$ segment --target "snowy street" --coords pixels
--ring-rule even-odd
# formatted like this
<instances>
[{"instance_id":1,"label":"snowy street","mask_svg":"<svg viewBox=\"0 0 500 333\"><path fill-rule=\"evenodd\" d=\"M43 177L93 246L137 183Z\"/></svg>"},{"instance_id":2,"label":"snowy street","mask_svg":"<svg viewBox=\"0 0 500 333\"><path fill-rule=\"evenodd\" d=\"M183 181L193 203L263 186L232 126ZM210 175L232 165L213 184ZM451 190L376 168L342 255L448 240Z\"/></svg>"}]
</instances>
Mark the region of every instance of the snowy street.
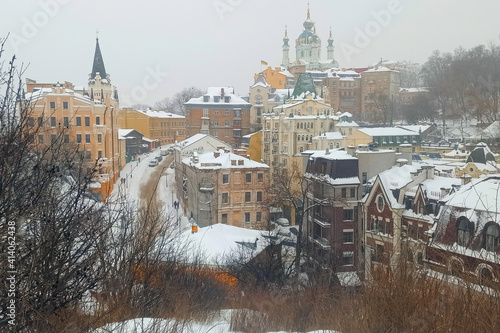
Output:
<instances>
[{"instance_id":1,"label":"snowy street","mask_svg":"<svg viewBox=\"0 0 500 333\"><path fill-rule=\"evenodd\" d=\"M161 208L165 213L169 220L175 221L174 225L179 226L178 231L182 231L189 226L188 218L183 215L182 201L178 209L174 209L174 202L178 201L175 186L175 170L169 167L173 160L173 153L163 157L162 161L156 167L150 167L149 163L155 159L155 157L160 156L160 148L147 153L138 155L136 160L131 161L127 163L120 173L120 178L115 185L114 189L111 196L112 200L121 198L138 209L141 205L145 206L150 198L143 198L144 194L150 192L156 195L156 199ZM158 181L152 181L157 185L156 189L147 189L146 187L151 185L151 181L156 175L159 170L161 175ZM121 179L124 179L123 184Z\"/></svg>"}]
</instances>

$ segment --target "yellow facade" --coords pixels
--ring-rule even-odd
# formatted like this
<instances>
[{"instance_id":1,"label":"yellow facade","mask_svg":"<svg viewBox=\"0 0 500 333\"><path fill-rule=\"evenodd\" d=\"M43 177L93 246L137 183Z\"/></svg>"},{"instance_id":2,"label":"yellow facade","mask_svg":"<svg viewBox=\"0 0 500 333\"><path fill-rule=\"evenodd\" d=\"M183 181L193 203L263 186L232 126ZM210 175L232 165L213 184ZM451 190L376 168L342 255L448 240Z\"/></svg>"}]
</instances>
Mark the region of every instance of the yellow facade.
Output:
<instances>
[{"instance_id":1,"label":"yellow facade","mask_svg":"<svg viewBox=\"0 0 500 333\"><path fill-rule=\"evenodd\" d=\"M97 159L100 166L97 174L93 180L101 185L94 192L100 192L103 202L109 196L123 166L120 156L121 152L118 140L118 125L116 117L116 110L118 110L118 103L109 96L105 96L100 100L92 100L86 95L81 94L58 84L52 84L52 87L46 87L50 84L41 84L40 88L35 80L27 80L27 98L32 104L32 112L29 120L32 125L39 127L39 133L34 142L39 145L47 146L62 136L63 143L72 149L77 148L83 155L84 161L89 169L94 167Z\"/></svg>"},{"instance_id":2,"label":"yellow facade","mask_svg":"<svg viewBox=\"0 0 500 333\"><path fill-rule=\"evenodd\" d=\"M269 66L268 68L261 72L265 77L268 84L274 88L277 89L285 89L287 77L282 73L280 72L282 71L281 67L277 67L273 69ZM254 80L256 80L259 74L255 74L254 76Z\"/></svg>"},{"instance_id":3,"label":"yellow facade","mask_svg":"<svg viewBox=\"0 0 500 333\"><path fill-rule=\"evenodd\" d=\"M120 110L118 117L118 122L121 129L133 129L143 134L145 138L159 141L162 145L175 143L186 139L185 126L185 117L178 115L162 111L154 111L148 110L146 111L136 110L132 108L124 108Z\"/></svg>"}]
</instances>

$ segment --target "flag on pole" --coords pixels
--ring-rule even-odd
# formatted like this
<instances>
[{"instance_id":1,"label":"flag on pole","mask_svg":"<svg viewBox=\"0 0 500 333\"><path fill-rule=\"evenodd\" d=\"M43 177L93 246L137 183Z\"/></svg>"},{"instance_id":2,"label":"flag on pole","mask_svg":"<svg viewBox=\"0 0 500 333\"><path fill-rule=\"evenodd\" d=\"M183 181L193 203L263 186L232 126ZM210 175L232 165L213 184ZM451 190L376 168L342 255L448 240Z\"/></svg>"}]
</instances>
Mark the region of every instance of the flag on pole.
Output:
<instances>
[{"instance_id":1,"label":"flag on pole","mask_svg":"<svg viewBox=\"0 0 500 333\"><path fill-rule=\"evenodd\" d=\"M266 61L262 60L261 61L261 65L268 65L268 63Z\"/></svg>"}]
</instances>

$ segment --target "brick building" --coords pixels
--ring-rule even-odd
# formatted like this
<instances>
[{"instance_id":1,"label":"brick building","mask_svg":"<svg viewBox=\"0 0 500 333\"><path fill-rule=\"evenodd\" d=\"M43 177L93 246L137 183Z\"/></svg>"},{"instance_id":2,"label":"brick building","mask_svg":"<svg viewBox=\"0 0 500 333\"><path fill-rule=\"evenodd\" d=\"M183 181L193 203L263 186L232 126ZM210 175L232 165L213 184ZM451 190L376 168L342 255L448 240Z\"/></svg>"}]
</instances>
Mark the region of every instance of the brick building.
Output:
<instances>
[{"instance_id":1,"label":"brick building","mask_svg":"<svg viewBox=\"0 0 500 333\"><path fill-rule=\"evenodd\" d=\"M251 104L234 94L234 87L209 87L207 93L201 97L193 98L185 103L186 111L186 136L189 137L199 133L213 136L235 147L241 146L241 137L250 133L250 112Z\"/></svg>"}]
</instances>

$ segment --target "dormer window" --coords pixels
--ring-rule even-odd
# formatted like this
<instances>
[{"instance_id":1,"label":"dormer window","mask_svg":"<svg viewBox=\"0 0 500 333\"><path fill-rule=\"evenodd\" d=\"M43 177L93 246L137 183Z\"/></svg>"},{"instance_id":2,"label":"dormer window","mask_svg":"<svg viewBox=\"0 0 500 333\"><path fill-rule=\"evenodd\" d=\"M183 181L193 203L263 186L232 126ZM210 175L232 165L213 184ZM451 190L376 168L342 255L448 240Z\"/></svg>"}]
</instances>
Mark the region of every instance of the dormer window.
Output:
<instances>
[{"instance_id":1,"label":"dormer window","mask_svg":"<svg viewBox=\"0 0 500 333\"><path fill-rule=\"evenodd\" d=\"M209 100L210 96L208 95L204 95L203 98L203 102L209 102Z\"/></svg>"},{"instance_id":2,"label":"dormer window","mask_svg":"<svg viewBox=\"0 0 500 333\"><path fill-rule=\"evenodd\" d=\"M457 241L458 245L466 247L470 242L472 236L472 232L474 228L474 225L467 218L463 217L458 220L457 225Z\"/></svg>"},{"instance_id":3,"label":"dormer window","mask_svg":"<svg viewBox=\"0 0 500 333\"><path fill-rule=\"evenodd\" d=\"M232 97L228 96L224 96L224 99L225 103L229 103L230 102L230 98Z\"/></svg>"},{"instance_id":4,"label":"dormer window","mask_svg":"<svg viewBox=\"0 0 500 333\"><path fill-rule=\"evenodd\" d=\"M498 246L499 245L500 231L498 225L494 224L491 224L486 228L485 233L485 241L484 246L485 250L492 252L497 252Z\"/></svg>"},{"instance_id":5,"label":"dormer window","mask_svg":"<svg viewBox=\"0 0 500 333\"><path fill-rule=\"evenodd\" d=\"M220 96L214 96L214 102L219 102L220 98Z\"/></svg>"}]
</instances>

